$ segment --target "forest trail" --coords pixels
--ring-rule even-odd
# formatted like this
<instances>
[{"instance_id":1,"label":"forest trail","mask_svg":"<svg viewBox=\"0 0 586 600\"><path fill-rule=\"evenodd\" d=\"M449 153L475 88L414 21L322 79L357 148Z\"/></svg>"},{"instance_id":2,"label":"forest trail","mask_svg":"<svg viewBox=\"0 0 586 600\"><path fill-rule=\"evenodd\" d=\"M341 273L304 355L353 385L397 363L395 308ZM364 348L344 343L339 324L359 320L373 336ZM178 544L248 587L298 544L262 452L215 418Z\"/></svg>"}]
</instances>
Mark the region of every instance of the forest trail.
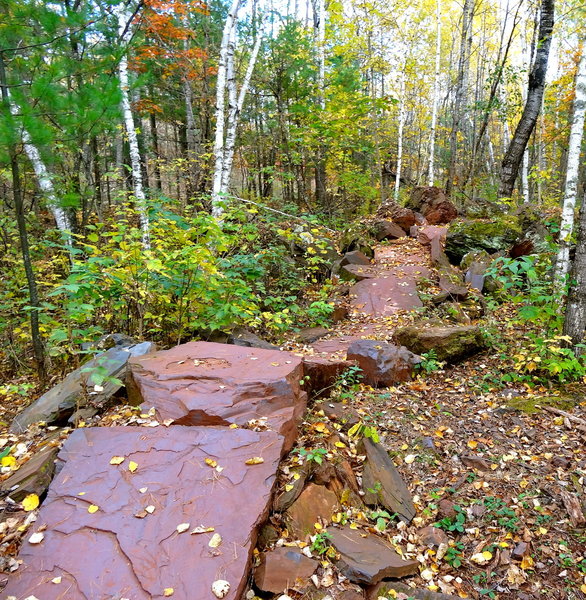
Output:
<instances>
[{"instance_id":1,"label":"forest trail","mask_svg":"<svg viewBox=\"0 0 586 600\"><path fill-rule=\"evenodd\" d=\"M421 307L416 285L437 279L431 259L441 245L442 228L434 227L416 238L404 237L376 247L374 262L349 268L358 281L348 286L349 316L312 343L289 343L289 352L197 341L130 360L132 375L127 386L130 401L141 403L142 415L111 410L96 427L76 429L59 453L59 471L21 548L19 569L11 575L2 597L85 600L172 598L197 600L217 597L240 600L252 586L268 593L339 600L374 600L381 596L437 599L480 598L477 587L495 576L503 599L532 598L521 590L536 583L533 568L538 536L563 536L563 529L547 534L554 510L571 511L572 495L559 483L561 470L570 471L581 432L575 429L560 435L535 415L515 412L482 389L482 375L490 358L482 354L460 366L413 380L401 377L387 387L353 386L351 394L340 386L340 375L352 362L345 359L353 343L370 344L366 351L394 348L389 342L398 328L414 322ZM553 578L543 555L537 585ZM308 398L301 381L309 391L333 390L332 398ZM549 598L565 598L564 591L552 589ZM362 442L348 432L362 426ZM537 491L545 479L548 497ZM396 578L417 586L409 589Z\"/></svg>"},{"instance_id":2,"label":"forest trail","mask_svg":"<svg viewBox=\"0 0 586 600\"><path fill-rule=\"evenodd\" d=\"M20 557L25 562L12 577L4 594L18 598L34 595L45 600L66 598L156 598L171 594L178 599L207 598L215 580L229 581L228 598L240 598L246 583L257 526L266 520L280 457L294 446L296 428L308 398L298 385L302 378L302 360L288 353L203 342L196 342L131 360L134 380L128 395L139 394L143 409L165 424L151 429L101 427L77 430L67 440L58 458L62 466L42 507L33 534L23 546ZM418 242L406 238L396 244L377 248L373 265L358 269L357 281L350 290L351 320L342 324L333 344L374 336L403 310L422 306L416 291L417 279L429 274L425 251ZM349 328L361 326L360 335L347 335ZM33 544L35 536L42 536L42 542ZM196 570L190 561L198 556Z\"/></svg>"}]
</instances>

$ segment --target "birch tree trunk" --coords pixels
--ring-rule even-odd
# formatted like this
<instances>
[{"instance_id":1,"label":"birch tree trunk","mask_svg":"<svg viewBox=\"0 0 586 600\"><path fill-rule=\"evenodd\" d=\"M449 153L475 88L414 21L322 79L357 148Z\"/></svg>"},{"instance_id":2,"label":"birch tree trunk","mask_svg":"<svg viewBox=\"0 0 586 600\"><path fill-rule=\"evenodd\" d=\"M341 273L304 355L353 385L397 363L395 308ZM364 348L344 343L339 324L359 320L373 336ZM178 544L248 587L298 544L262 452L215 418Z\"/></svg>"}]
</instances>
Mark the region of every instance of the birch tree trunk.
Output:
<instances>
[{"instance_id":1,"label":"birch tree trunk","mask_svg":"<svg viewBox=\"0 0 586 600\"><path fill-rule=\"evenodd\" d=\"M554 0L542 0L540 11L540 20L537 46L534 61L529 77L527 97L523 113L512 138L502 162L499 192L500 197L511 197L522 160L524 152L539 115L545 87L545 83L554 19Z\"/></svg>"},{"instance_id":2,"label":"birch tree trunk","mask_svg":"<svg viewBox=\"0 0 586 600\"><path fill-rule=\"evenodd\" d=\"M433 187L434 183L435 140L436 136L438 106L439 102L440 84L441 35L441 0L437 0L436 7L436 46L435 65L434 84L430 138L429 160L428 179L428 185Z\"/></svg>"},{"instance_id":3,"label":"birch tree trunk","mask_svg":"<svg viewBox=\"0 0 586 600\"><path fill-rule=\"evenodd\" d=\"M586 324L586 197L582 202L580 214L579 230L575 257L572 272L572 278L573 283L570 289L567 300L563 333L571 338L571 343L573 344L576 355L584 354L584 349L575 346L583 341Z\"/></svg>"},{"instance_id":4,"label":"birch tree trunk","mask_svg":"<svg viewBox=\"0 0 586 600\"><path fill-rule=\"evenodd\" d=\"M556 265L556 280L561 283L565 278L569 270L569 256L572 234L574 226L574 219L579 175L580 157L586 111L586 52L583 47L576 77L572 122L568 148L567 168L560 230L560 245Z\"/></svg>"},{"instance_id":5,"label":"birch tree trunk","mask_svg":"<svg viewBox=\"0 0 586 600\"><path fill-rule=\"evenodd\" d=\"M252 52L244 79L238 97L236 104L236 110L229 116L228 123L228 130L226 136L226 141L221 188L221 192L225 194L229 191L237 129L241 112L243 108L260 48L262 40L262 34L259 32L254 46ZM236 82L234 78L234 95L236 90ZM232 102L232 98L230 94L230 102Z\"/></svg>"},{"instance_id":6,"label":"birch tree trunk","mask_svg":"<svg viewBox=\"0 0 586 600\"><path fill-rule=\"evenodd\" d=\"M395 183L394 190L394 201L398 203L399 195L402 166L403 144L403 135L405 116L405 93L406 63L401 75L400 88L398 136L397 162Z\"/></svg>"},{"instance_id":7,"label":"birch tree trunk","mask_svg":"<svg viewBox=\"0 0 586 600\"><path fill-rule=\"evenodd\" d=\"M233 30L236 26L238 10L240 5L240 0L234 0L229 12L224 26L218 65L216 92L216 127L214 145L214 172L212 190L212 215L219 219L224 211L221 204L222 198L222 181L224 162L224 141L225 119L225 98L229 48Z\"/></svg>"},{"instance_id":8,"label":"birch tree trunk","mask_svg":"<svg viewBox=\"0 0 586 600\"><path fill-rule=\"evenodd\" d=\"M141 161L137 133L131 107L129 91L128 62L126 53L121 57L118 67L119 78L122 101L122 110L129 147L129 151L136 209L138 213L142 235L142 242L145 249L150 249L150 227L142 176ZM116 10L119 35L123 44L127 45L130 41L131 33L128 25L130 17L122 3Z\"/></svg>"}]
</instances>

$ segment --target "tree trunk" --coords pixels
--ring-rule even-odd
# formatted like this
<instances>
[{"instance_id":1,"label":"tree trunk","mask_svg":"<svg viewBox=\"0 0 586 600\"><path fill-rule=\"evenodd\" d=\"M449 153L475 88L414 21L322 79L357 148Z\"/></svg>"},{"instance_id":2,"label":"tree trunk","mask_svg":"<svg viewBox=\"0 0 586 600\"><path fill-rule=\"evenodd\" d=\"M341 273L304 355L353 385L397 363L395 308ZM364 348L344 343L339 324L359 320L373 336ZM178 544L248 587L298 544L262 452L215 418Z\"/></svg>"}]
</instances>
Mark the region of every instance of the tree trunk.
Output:
<instances>
[{"instance_id":1,"label":"tree trunk","mask_svg":"<svg viewBox=\"0 0 586 600\"><path fill-rule=\"evenodd\" d=\"M223 170L224 154L225 103L225 96L229 49L232 32L236 25L238 11L240 4L240 0L234 0L227 17L223 32L218 65L216 91L216 128L214 146L214 161L215 161L212 192L212 215L219 219L224 211L224 209L221 203L222 199L221 190Z\"/></svg>"},{"instance_id":2,"label":"tree trunk","mask_svg":"<svg viewBox=\"0 0 586 600\"><path fill-rule=\"evenodd\" d=\"M562 284L569 270L569 254L571 243L571 238L574 226L574 220L579 174L580 158L586 112L586 48L583 48L576 77L573 113L568 149L566 177L560 229L560 245L556 265L556 280Z\"/></svg>"},{"instance_id":3,"label":"tree trunk","mask_svg":"<svg viewBox=\"0 0 586 600\"><path fill-rule=\"evenodd\" d=\"M437 124L437 118L440 89L441 43L441 0L437 0L436 5L436 49L435 62L434 85L430 134L429 164L428 175L428 186L434 186L435 152L435 144Z\"/></svg>"},{"instance_id":4,"label":"tree trunk","mask_svg":"<svg viewBox=\"0 0 586 600\"><path fill-rule=\"evenodd\" d=\"M399 114L398 133L397 165L396 170L396 174L394 190L394 201L398 203L400 186L403 154L403 134L405 118L405 94L406 62L401 74L400 85Z\"/></svg>"},{"instance_id":5,"label":"tree trunk","mask_svg":"<svg viewBox=\"0 0 586 600\"><path fill-rule=\"evenodd\" d=\"M580 213L579 231L575 257L572 270L572 278L573 283L570 289L567 300L563 333L571 338L571 342L575 349L575 353L579 355L584 353L584 349L575 346L582 342L586 326L586 197L582 202Z\"/></svg>"},{"instance_id":6,"label":"tree trunk","mask_svg":"<svg viewBox=\"0 0 586 600\"><path fill-rule=\"evenodd\" d=\"M128 62L126 52L121 58L118 68L123 114L128 141L135 201L142 232L142 242L145 249L150 249L150 229L148 213L143 185L141 158L138 143L138 139L131 107L129 91ZM116 10L118 22L118 30L123 44L129 44L131 33L127 27L130 18L122 3Z\"/></svg>"},{"instance_id":7,"label":"tree trunk","mask_svg":"<svg viewBox=\"0 0 586 600\"><path fill-rule=\"evenodd\" d=\"M40 305L37 286L31 261L21 185L21 181L16 149L14 145L10 144L8 150L11 168L13 198L21 247L21 253L26 276L31 310L29 311L33 351L39 379L44 383L46 376L46 357L39 327L39 315ZM1 97L7 111L12 112L12 108L6 78L3 54L0 51L0 79Z\"/></svg>"},{"instance_id":8,"label":"tree trunk","mask_svg":"<svg viewBox=\"0 0 586 600\"><path fill-rule=\"evenodd\" d=\"M541 5L539 30L537 47L533 64L529 77L527 97L523 113L502 162L499 192L500 197L511 197L522 160L524 152L539 115L544 92L551 37L554 21L554 0L542 0Z\"/></svg>"}]
</instances>

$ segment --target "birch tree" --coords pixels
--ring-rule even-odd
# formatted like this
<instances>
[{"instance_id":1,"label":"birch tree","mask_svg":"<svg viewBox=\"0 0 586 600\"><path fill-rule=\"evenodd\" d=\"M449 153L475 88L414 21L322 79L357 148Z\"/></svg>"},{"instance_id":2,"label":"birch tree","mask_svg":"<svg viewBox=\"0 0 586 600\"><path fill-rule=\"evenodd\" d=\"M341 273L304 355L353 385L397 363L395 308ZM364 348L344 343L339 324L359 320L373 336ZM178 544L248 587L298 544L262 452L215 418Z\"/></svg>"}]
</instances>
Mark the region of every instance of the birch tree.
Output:
<instances>
[{"instance_id":1,"label":"birch tree","mask_svg":"<svg viewBox=\"0 0 586 600\"><path fill-rule=\"evenodd\" d=\"M569 255L572 235L574 227L574 221L579 173L580 158L586 111L586 53L583 46L576 77L575 88L575 97L573 105L573 114L568 149L566 178L565 185L560 228L560 245L557 257L556 268L556 280L562 284L569 270Z\"/></svg>"},{"instance_id":2,"label":"birch tree","mask_svg":"<svg viewBox=\"0 0 586 600\"><path fill-rule=\"evenodd\" d=\"M441 0L437 0L436 5L436 40L435 59L434 82L432 108L432 113L430 135L429 161L428 176L428 186L434 186L434 176L435 146L440 87L440 71L441 49Z\"/></svg>"},{"instance_id":3,"label":"birch tree","mask_svg":"<svg viewBox=\"0 0 586 600\"><path fill-rule=\"evenodd\" d=\"M119 62L118 69L124 124L128 140L131 169L136 209L138 214L142 233L142 242L145 249L150 249L150 226L141 168L141 160L136 129L130 101L129 87L128 59L125 51ZM130 15L124 4L120 4L115 11L117 19L119 36L122 43L127 47L131 38Z\"/></svg>"},{"instance_id":4,"label":"birch tree","mask_svg":"<svg viewBox=\"0 0 586 600\"><path fill-rule=\"evenodd\" d=\"M405 83L407 62L406 64L406 60L401 73L400 86L399 111L398 134L398 139L397 162L395 183L394 192L394 198L395 202L398 202L399 197L403 152L403 133L405 121Z\"/></svg>"}]
</instances>

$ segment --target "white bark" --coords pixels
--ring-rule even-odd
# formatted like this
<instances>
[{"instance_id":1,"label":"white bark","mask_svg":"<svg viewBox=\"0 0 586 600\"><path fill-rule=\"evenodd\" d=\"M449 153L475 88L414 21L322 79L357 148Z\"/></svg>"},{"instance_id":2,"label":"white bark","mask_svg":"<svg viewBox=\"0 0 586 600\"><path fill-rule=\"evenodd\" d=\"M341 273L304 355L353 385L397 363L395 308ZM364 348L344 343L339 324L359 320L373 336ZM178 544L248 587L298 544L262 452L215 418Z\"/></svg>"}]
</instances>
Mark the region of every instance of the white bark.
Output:
<instances>
[{"instance_id":1,"label":"white bark","mask_svg":"<svg viewBox=\"0 0 586 600\"><path fill-rule=\"evenodd\" d=\"M318 0L319 21L318 32L318 61L319 65L318 78L318 83L320 99L320 106L323 111L326 105L325 92L325 25L326 17L325 0Z\"/></svg>"},{"instance_id":2,"label":"white bark","mask_svg":"<svg viewBox=\"0 0 586 600\"><path fill-rule=\"evenodd\" d=\"M573 230L579 173L580 155L586 111L586 49L583 49L576 77L572 122L569 141L566 177L560 229L560 246L556 266L556 280L562 283L569 271L569 254Z\"/></svg>"},{"instance_id":3,"label":"white bark","mask_svg":"<svg viewBox=\"0 0 586 600\"><path fill-rule=\"evenodd\" d=\"M435 140L436 136L438 107L440 90L440 70L441 48L441 0L437 0L436 7L436 48L435 65L434 84L430 138L429 162L428 179L428 185L433 187L434 183Z\"/></svg>"},{"instance_id":4,"label":"white bark","mask_svg":"<svg viewBox=\"0 0 586 600\"><path fill-rule=\"evenodd\" d=\"M64 209L60 206L55 189L52 177L47 168L36 146L32 144L30 136L27 130L23 127L21 132L23 144L25 152L33 167L37 179L38 185L53 216L57 227L63 235L66 246L71 249L72 244L71 233L72 227L68 216ZM13 115L18 115L18 109L8 94L10 105L10 110Z\"/></svg>"},{"instance_id":5,"label":"white bark","mask_svg":"<svg viewBox=\"0 0 586 600\"><path fill-rule=\"evenodd\" d=\"M529 195L529 152L527 147L524 152L522 165L521 168L521 182L523 199L525 204L529 204L530 200Z\"/></svg>"},{"instance_id":6,"label":"white bark","mask_svg":"<svg viewBox=\"0 0 586 600\"><path fill-rule=\"evenodd\" d=\"M150 227L142 176L140 154L136 130L130 102L129 91L128 63L126 53L121 58L118 68L124 122L129 145L129 151L136 209L138 213L142 234L142 242L145 249L150 249ZM115 10L118 22L118 31L123 44L128 44L132 35L128 26L130 17L122 4Z\"/></svg>"},{"instance_id":7,"label":"white bark","mask_svg":"<svg viewBox=\"0 0 586 600\"><path fill-rule=\"evenodd\" d=\"M401 74L400 87L399 112L398 137L397 164L394 194L394 199L396 203L399 198L400 183L402 167L403 141L403 133L405 117L405 74L406 64Z\"/></svg>"},{"instance_id":8,"label":"white bark","mask_svg":"<svg viewBox=\"0 0 586 600\"><path fill-rule=\"evenodd\" d=\"M244 79L238 97L234 113L230 112L228 123L228 130L226 136L226 145L224 154L221 193L227 194L229 190L233 160L237 129L241 112L243 108L260 48L262 37L261 31L259 33L254 46L252 52ZM232 95L236 95L236 82L234 76L233 89L229 93L229 103L233 102ZM232 59L232 69L233 67L233 57Z\"/></svg>"},{"instance_id":9,"label":"white bark","mask_svg":"<svg viewBox=\"0 0 586 600\"><path fill-rule=\"evenodd\" d=\"M214 154L215 162L212 193L212 213L214 217L219 218L225 210L221 207L222 194L222 181L224 157L225 102L225 97L229 48L233 30L236 24L238 11L240 4L240 0L233 0L233 3L228 14L224 27L220 51L217 76L216 103L216 128L214 146Z\"/></svg>"}]
</instances>

